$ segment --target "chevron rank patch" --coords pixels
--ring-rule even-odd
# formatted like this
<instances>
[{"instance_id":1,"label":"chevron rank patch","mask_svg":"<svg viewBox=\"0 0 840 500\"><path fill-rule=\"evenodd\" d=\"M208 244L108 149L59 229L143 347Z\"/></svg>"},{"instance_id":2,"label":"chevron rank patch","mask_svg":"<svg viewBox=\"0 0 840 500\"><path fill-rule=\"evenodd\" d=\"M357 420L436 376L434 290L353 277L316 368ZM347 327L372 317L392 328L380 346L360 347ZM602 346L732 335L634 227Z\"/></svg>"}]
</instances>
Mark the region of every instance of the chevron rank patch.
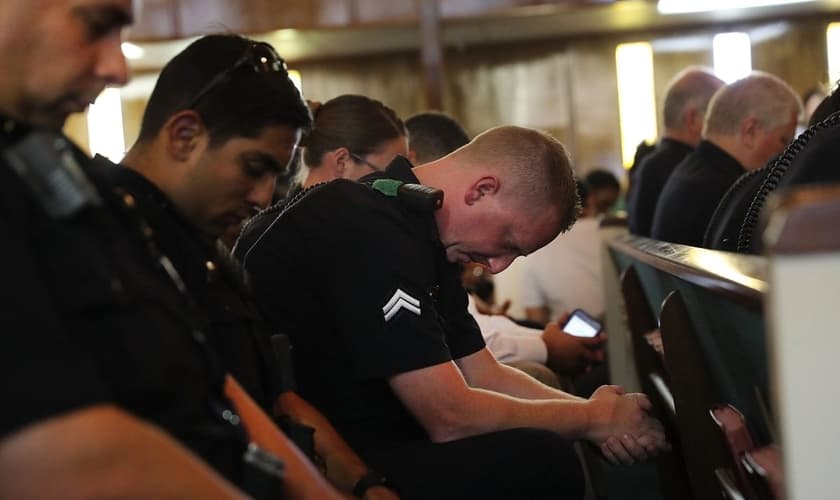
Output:
<instances>
[{"instance_id":1,"label":"chevron rank patch","mask_svg":"<svg viewBox=\"0 0 840 500\"><path fill-rule=\"evenodd\" d=\"M384 318L386 322L396 315L400 310L404 309L413 313L419 316L421 315L420 305L420 301L407 293L401 289L397 289L393 295L382 309L383 310Z\"/></svg>"}]
</instances>

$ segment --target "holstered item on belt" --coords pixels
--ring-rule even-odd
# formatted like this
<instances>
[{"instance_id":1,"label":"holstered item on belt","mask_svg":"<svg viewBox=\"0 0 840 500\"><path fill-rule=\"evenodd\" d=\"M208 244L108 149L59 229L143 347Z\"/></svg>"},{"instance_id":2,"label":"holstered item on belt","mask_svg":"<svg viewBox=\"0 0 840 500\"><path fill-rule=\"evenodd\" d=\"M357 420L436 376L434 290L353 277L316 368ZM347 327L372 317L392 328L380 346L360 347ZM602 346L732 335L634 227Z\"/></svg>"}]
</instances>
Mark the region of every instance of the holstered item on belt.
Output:
<instances>
[{"instance_id":1,"label":"holstered item on belt","mask_svg":"<svg viewBox=\"0 0 840 500\"><path fill-rule=\"evenodd\" d=\"M242 487L248 495L256 500L277 500L283 498L283 479L284 465L276 456L251 442L243 455L244 466Z\"/></svg>"}]
</instances>

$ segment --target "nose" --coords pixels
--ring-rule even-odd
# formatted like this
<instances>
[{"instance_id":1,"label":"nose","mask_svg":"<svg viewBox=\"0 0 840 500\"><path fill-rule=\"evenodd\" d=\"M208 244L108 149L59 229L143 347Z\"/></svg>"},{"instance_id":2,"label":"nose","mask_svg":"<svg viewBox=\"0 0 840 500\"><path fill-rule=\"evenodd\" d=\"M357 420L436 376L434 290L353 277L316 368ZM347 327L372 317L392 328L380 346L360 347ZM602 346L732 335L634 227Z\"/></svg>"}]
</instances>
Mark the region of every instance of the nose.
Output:
<instances>
[{"instance_id":1,"label":"nose","mask_svg":"<svg viewBox=\"0 0 840 500\"><path fill-rule=\"evenodd\" d=\"M121 86L127 83L129 76L128 66L121 47L121 33L115 33L102 40L102 45L97 63L96 70L97 76L106 81L107 85Z\"/></svg>"},{"instance_id":2,"label":"nose","mask_svg":"<svg viewBox=\"0 0 840 500\"><path fill-rule=\"evenodd\" d=\"M247 201L249 205L258 207L261 209L265 208L271 203L274 193L276 178L276 176L270 175L265 175L257 181L248 194Z\"/></svg>"},{"instance_id":3,"label":"nose","mask_svg":"<svg viewBox=\"0 0 840 500\"><path fill-rule=\"evenodd\" d=\"M496 274L500 272L509 267L515 258L515 256L511 255L505 255L507 256L495 257L488 259L488 265L489 269L492 274Z\"/></svg>"}]
</instances>

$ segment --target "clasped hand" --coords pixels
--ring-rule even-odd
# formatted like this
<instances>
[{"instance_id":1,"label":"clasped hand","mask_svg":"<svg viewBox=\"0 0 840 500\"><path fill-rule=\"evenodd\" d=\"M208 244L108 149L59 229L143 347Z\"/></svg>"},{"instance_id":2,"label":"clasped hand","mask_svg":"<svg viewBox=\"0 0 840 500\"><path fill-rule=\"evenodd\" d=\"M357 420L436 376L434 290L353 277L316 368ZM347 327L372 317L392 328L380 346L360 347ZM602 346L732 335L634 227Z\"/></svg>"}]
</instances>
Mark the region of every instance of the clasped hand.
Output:
<instances>
[{"instance_id":1,"label":"clasped hand","mask_svg":"<svg viewBox=\"0 0 840 500\"><path fill-rule=\"evenodd\" d=\"M587 437L598 447L606 459L613 463L630 464L640 461L644 461L670 449L661 423L648 413L652 407L650 401L644 394L636 393L625 394L621 386L605 385L596 390L588 401L590 405L590 431Z\"/></svg>"}]
</instances>

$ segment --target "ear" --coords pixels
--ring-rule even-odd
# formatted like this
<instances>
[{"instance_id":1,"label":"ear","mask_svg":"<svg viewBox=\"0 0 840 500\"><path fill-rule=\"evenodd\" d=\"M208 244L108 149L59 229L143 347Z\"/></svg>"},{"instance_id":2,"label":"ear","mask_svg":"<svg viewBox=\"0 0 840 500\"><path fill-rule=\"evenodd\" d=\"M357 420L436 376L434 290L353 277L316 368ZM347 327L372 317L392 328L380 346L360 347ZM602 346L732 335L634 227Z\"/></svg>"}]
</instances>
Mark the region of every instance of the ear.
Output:
<instances>
[{"instance_id":1,"label":"ear","mask_svg":"<svg viewBox=\"0 0 840 500\"><path fill-rule=\"evenodd\" d=\"M754 116L750 115L741 122L740 129L741 140L744 145L750 148L752 148L755 143L759 127L758 119Z\"/></svg>"},{"instance_id":2,"label":"ear","mask_svg":"<svg viewBox=\"0 0 840 500\"><path fill-rule=\"evenodd\" d=\"M344 147L340 147L331 152L333 159L335 171L338 177L343 177L343 175L351 166L352 158L350 157L350 153L348 149Z\"/></svg>"},{"instance_id":3,"label":"ear","mask_svg":"<svg viewBox=\"0 0 840 500\"><path fill-rule=\"evenodd\" d=\"M166 149L170 157L178 161L186 161L190 156L198 147L200 139L206 134L206 130L200 117L197 113L191 110L185 110L177 113L168 120L164 127L164 131L166 142Z\"/></svg>"},{"instance_id":4,"label":"ear","mask_svg":"<svg viewBox=\"0 0 840 500\"><path fill-rule=\"evenodd\" d=\"M684 116L684 123L685 127L693 133L699 134L702 129L704 116L697 107L692 107L687 109L683 116Z\"/></svg>"},{"instance_id":5,"label":"ear","mask_svg":"<svg viewBox=\"0 0 840 500\"><path fill-rule=\"evenodd\" d=\"M501 186L500 180L497 176L489 175L481 177L470 185L465 194L464 200L467 205L472 205L477 202L482 198L486 196L492 196L497 194Z\"/></svg>"}]
</instances>

